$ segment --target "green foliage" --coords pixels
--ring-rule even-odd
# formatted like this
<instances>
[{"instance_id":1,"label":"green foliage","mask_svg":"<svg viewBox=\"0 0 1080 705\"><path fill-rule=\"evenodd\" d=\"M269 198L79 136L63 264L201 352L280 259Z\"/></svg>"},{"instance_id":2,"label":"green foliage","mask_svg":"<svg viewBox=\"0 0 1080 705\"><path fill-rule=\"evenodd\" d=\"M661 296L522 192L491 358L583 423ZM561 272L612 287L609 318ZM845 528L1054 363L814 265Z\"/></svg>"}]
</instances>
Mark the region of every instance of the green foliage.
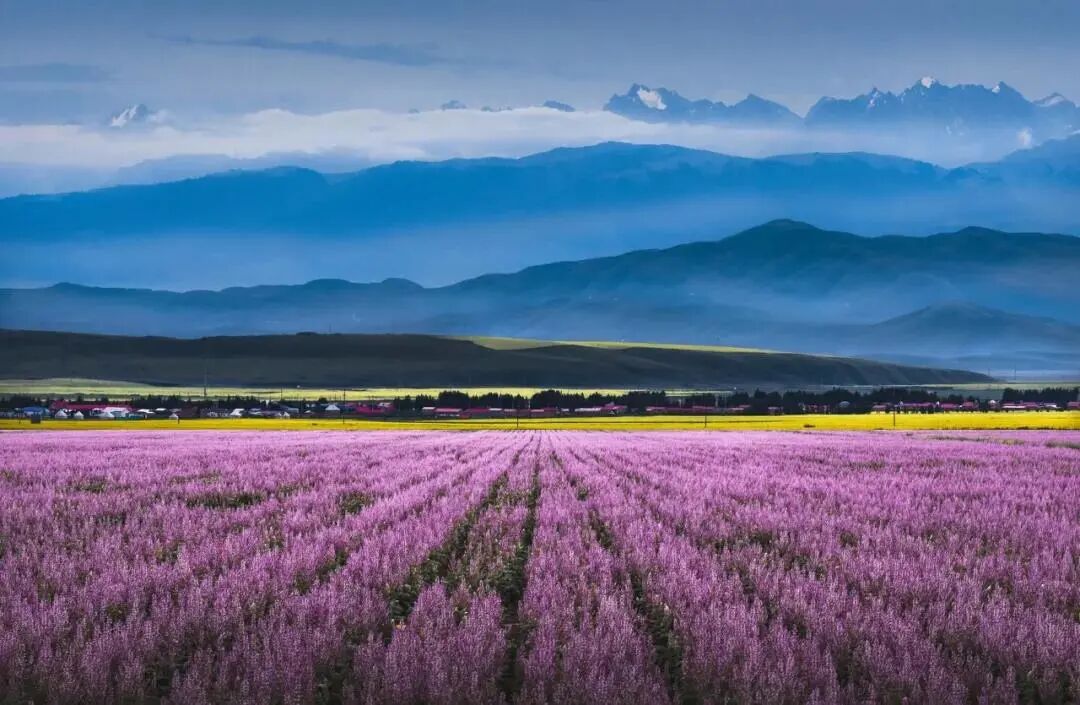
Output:
<instances>
[{"instance_id":1,"label":"green foliage","mask_svg":"<svg viewBox=\"0 0 1080 705\"><path fill-rule=\"evenodd\" d=\"M265 499L263 494L252 492L238 492L234 493L220 492L211 493L187 499L187 506L194 508L200 506L212 509L224 509L228 510L244 508L258 504Z\"/></svg>"},{"instance_id":2,"label":"green foliage","mask_svg":"<svg viewBox=\"0 0 1080 705\"><path fill-rule=\"evenodd\" d=\"M344 494L339 497L338 502L340 513L343 515L357 514L367 507L374 503L374 499L370 496L360 491L352 491Z\"/></svg>"}]
</instances>

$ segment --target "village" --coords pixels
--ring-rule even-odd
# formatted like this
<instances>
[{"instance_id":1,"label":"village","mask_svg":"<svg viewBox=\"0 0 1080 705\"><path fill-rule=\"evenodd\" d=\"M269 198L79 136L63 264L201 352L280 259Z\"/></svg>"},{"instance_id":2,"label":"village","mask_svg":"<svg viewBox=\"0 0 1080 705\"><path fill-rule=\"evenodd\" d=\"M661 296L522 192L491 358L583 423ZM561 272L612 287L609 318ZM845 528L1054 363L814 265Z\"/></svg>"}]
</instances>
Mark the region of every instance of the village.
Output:
<instances>
[{"instance_id":1,"label":"village","mask_svg":"<svg viewBox=\"0 0 1080 705\"><path fill-rule=\"evenodd\" d=\"M917 414L1063 411L1080 411L1080 399L1062 400L1062 390L1047 389L1033 399L1011 399L1004 393L1002 399L927 399L923 393L918 401L876 401L858 396L830 403L822 401L792 401L785 396L762 394L718 397L723 404L703 404L667 397L662 393L645 393L645 398L663 403L643 403L640 397L586 405L570 403L534 405L528 399L524 405L506 406L423 404L421 398L358 402L320 400L315 402L261 400L245 400L246 405L233 405L204 400L184 400L180 405L142 406L137 401L118 402L57 399L0 409L0 418L49 419L59 421L99 420L134 421L149 419L165 419L180 422L189 419L268 419L441 420L614 417L619 416L705 416L811 414ZM470 400L467 394L446 392L437 399Z\"/></svg>"}]
</instances>

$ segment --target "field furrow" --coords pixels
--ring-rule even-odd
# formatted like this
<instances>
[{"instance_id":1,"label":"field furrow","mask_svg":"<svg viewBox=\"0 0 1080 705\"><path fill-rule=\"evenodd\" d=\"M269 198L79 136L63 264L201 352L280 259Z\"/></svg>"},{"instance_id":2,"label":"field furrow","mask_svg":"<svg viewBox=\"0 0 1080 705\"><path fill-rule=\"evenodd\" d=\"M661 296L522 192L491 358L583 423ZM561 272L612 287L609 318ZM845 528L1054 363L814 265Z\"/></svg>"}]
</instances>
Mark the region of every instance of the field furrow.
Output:
<instances>
[{"instance_id":1,"label":"field furrow","mask_svg":"<svg viewBox=\"0 0 1080 705\"><path fill-rule=\"evenodd\" d=\"M497 704L594 703L752 704L929 702L1064 705L1080 699L1080 460L1077 434L724 433L529 433L5 434L0 442L0 702L69 703Z\"/></svg>"}]
</instances>

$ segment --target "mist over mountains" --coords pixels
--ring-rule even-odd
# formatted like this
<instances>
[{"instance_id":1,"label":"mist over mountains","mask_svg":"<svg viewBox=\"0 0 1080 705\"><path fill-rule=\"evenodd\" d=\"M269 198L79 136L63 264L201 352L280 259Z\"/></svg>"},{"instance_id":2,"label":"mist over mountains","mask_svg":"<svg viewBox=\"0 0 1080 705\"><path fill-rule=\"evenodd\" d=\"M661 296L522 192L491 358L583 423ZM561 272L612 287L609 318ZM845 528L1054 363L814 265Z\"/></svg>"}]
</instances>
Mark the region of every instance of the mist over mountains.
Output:
<instances>
[{"instance_id":1,"label":"mist over mountains","mask_svg":"<svg viewBox=\"0 0 1080 705\"><path fill-rule=\"evenodd\" d=\"M580 148L562 148L518 159L460 159L441 162L399 162L339 175L297 168L231 172L161 184L118 187L61 195L0 198L0 285L36 286L66 281L95 285L187 289L330 278L378 280L393 274L435 285L562 259L583 259L713 238L773 219L788 218L868 234L927 234L977 225L1007 230L1080 233L1080 136L1046 143L995 162L950 169L908 159L861 153L818 153L750 159L673 146L609 143Z\"/></svg>"},{"instance_id":2,"label":"mist over mountains","mask_svg":"<svg viewBox=\"0 0 1080 705\"><path fill-rule=\"evenodd\" d=\"M807 352L853 355L942 366L960 359L979 369L1020 365L1041 370L1080 371L1080 293L1074 279L1080 268L1080 238L1065 235L1015 234L976 228L925 237L868 237L820 229L794 221L776 221L721 240L627 253L619 256L535 266L510 274L487 275L432 289L398 278L364 285L341 280L318 280L295 286L264 286L181 293L140 289L98 288L64 284L44 288L0 290L0 327L113 334L185 336L317 332L489 335L550 339L658 341L758 347Z\"/></svg>"},{"instance_id":3,"label":"mist over mountains","mask_svg":"<svg viewBox=\"0 0 1080 705\"><path fill-rule=\"evenodd\" d=\"M440 98L408 111L344 105L322 112L293 111L284 105L243 113L173 109L159 102L119 104L82 123L4 125L6 139L0 142L0 197L23 194L54 193L127 184L145 184L203 176L224 170L298 166L324 172L348 172L401 159L432 161L457 157L519 157L558 147L591 145L607 141L675 145L755 158L794 153L859 151L902 156L952 167L997 159L1014 150L1070 136L1080 130L1080 108L1058 92L1032 101L1007 84L950 86L927 77L896 93L874 89L853 97L823 97L803 115L776 101L752 93L735 103L684 97L674 90L635 83L626 92L613 95L602 110L602 100L571 105L545 94L513 106L488 107L482 103Z\"/></svg>"}]
</instances>

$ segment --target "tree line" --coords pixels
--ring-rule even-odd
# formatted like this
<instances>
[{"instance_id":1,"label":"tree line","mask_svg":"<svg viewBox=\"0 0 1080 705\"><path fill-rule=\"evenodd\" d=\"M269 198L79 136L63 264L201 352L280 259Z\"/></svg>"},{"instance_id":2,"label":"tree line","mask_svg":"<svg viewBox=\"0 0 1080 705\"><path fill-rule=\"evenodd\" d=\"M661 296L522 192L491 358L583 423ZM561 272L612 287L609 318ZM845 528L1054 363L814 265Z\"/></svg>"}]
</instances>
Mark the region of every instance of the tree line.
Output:
<instances>
[{"instance_id":1,"label":"tree line","mask_svg":"<svg viewBox=\"0 0 1080 705\"><path fill-rule=\"evenodd\" d=\"M772 408L788 413L797 413L811 407L825 407L863 413L880 404L947 403L959 404L968 401L978 401L980 397L952 393L940 395L936 391L919 388L883 387L867 391L838 388L820 391L799 390L672 393L662 390L642 390L613 393L546 390L529 395L490 392L478 394L449 389L436 395L407 395L385 400L393 405L394 413L405 415L419 413L426 407L527 409L554 408L572 410L614 404L625 406L629 412L642 413L649 407L687 408L696 407L725 408L745 406L752 412L766 413ZM140 408L280 408L308 408L314 404L343 403L331 398L308 399L298 398L269 399L262 397L237 395L213 399L175 395L147 395L111 399L106 396L86 397L79 395L68 399L73 402L103 404L124 402ZM1054 403L1061 407L1080 398L1080 387L1049 387L1040 389L1003 389L1000 402L1035 402ZM0 409L14 409L29 406L47 406L52 398L15 394L0 399Z\"/></svg>"}]
</instances>

